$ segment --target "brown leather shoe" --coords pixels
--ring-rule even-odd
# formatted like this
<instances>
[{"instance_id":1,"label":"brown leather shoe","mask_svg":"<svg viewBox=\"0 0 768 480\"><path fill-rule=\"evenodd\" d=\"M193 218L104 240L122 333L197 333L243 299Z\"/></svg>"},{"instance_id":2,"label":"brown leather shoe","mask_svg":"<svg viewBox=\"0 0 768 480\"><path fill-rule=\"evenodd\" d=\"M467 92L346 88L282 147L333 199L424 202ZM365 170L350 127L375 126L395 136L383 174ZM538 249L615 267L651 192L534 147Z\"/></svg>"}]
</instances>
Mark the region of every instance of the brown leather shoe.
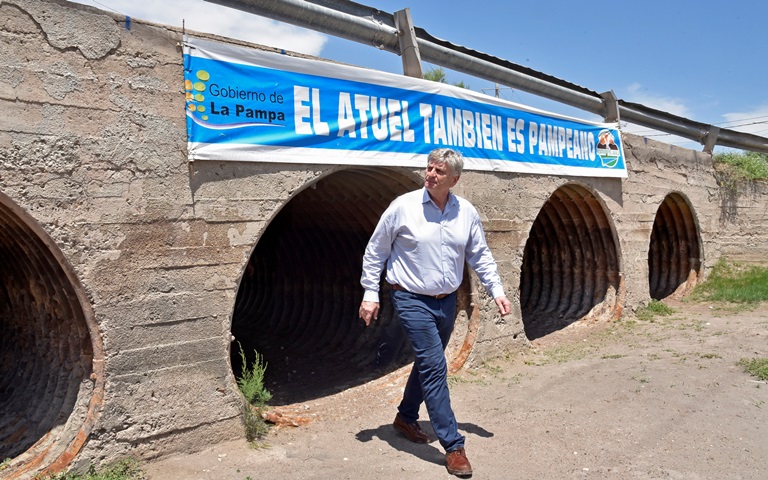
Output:
<instances>
[{"instance_id":1,"label":"brown leather shoe","mask_svg":"<svg viewBox=\"0 0 768 480\"><path fill-rule=\"evenodd\" d=\"M407 439L415 443L429 443L429 436L419 427L418 423L406 423L401 417L398 412L392 426L399 432L403 434Z\"/></svg>"},{"instance_id":2,"label":"brown leather shoe","mask_svg":"<svg viewBox=\"0 0 768 480\"><path fill-rule=\"evenodd\" d=\"M461 447L452 451L451 451L446 454L446 466L448 473L463 478L467 478L472 476L472 468L466 456L465 449Z\"/></svg>"}]
</instances>

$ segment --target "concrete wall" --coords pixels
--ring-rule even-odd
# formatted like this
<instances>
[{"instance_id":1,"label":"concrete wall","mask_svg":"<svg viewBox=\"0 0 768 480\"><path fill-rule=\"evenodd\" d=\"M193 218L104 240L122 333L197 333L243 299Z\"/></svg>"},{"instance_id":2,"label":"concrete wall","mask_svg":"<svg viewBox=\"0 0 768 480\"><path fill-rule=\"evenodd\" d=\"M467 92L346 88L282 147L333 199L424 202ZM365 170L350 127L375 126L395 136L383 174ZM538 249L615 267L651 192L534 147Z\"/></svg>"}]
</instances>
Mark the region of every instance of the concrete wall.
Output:
<instances>
[{"instance_id":1,"label":"concrete wall","mask_svg":"<svg viewBox=\"0 0 768 480\"><path fill-rule=\"evenodd\" d=\"M56 310L39 322L41 336L56 324L70 325L86 345L76 358L86 358L90 371L74 374L77 394L63 395L58 419L40 427L57 432L55 438L19 454L8 471L20 478L42 469L118 458L127 455L149 457L200 449L218 441L242 436L240 400L230 366L230 335L235 298L250 257L262 234L285 205L308 188L341 171L334 166L199 162L192 165L187 161L180 31L134 20L129 31L121 17L62 1L1 0L0 11L0 117L0 203L6 206L5 243L50 259L31 262L26 274L5 266L0 272L8 299L20 294L53 266L69 284L54 290L48 299L18 300L23 307L0 309L0 322L15 329L36 315L35 302L67 303L85 313L56 320ZM629 179L570 178L466 171L456 191L473 202L481 214L509 296L516 300L513 315L500 319L483 293L471 287L477 307L469 362L527 346L519 292L526 241L542 208L560 187L591 194L607 220L601 229L615 240L618 269L608 308L591 316L607 320L649 301L649 241L658 209L669 193L676 193L690 204L700 243L702 264L694 281L723 255L756 258L768 253L765 189L754 187L746 193L723 195L717 184L709 155L624 135ZM32 385L21 397L31 402L51 392ZM70 333L49 334L49 348L67 344ZM403 169L381 174L384 181L396 175L415 179L419 171ZM0 355L13 365L16 349L6 345ZM47 370L53 378L63 369L52 360Z\"/></svg>"},{"instance_id":2,"label":"concrete wall","mask_svg":"<svg viewBox=\"0 0 768 480\"><path fill-rule=\"evenodd\" d=\"M763 182L741 181L736 182L727 178L722 178L721 182L722 186L718 192L719 204L719 215L716 234L721 251L721 255L731 260L746 263L766 265L766 253L768 246L768 210L765 205L768 197L768 185Z\"/></svg>"}]
</instances>

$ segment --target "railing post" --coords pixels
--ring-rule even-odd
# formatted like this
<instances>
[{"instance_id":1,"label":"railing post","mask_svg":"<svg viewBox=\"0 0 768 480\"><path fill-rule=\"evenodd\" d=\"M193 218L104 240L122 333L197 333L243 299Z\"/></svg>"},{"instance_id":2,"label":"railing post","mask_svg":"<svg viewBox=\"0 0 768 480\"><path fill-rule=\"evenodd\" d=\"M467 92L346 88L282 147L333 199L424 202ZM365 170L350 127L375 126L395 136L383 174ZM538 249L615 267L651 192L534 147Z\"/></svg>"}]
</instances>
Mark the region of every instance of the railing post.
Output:
<instances>
[{"instance_id":1,"label":"railing post","mask_svg":"<svg viewBox=\"0 0 768 480\"><path fill-rule=\"evenodd\" d=\"M717 143L718 135L719 137L720 128L713 125L710 125L708 133L703 137L702 142L704 145L703 151L707 153L712 154L713 150Z\"/></svg>"},{"instance_id":2,"label":"railing post","mask_svg":"<svg viewBox=\"0 0 768 480\"><path fill-rule=\"evenodd\" d=\"M608 123L620 123L620 118L618 100L613 90L609 90L600 94L600 97L603 98L604 107L605 107L604 121Z\"/></svg>"},{"instance_id":3,"label":"railing post","mask_svg":"<svg viewBox=\"0 0 768 480\"><path fill-rule=\"evenodd\" d=\"M404 75L417 78L423 78L423 73L420 54L412 21L409 8L394 12L394 17L395 25L398 31L398 37L403 67Z\"/></svg>"}]
</instances>

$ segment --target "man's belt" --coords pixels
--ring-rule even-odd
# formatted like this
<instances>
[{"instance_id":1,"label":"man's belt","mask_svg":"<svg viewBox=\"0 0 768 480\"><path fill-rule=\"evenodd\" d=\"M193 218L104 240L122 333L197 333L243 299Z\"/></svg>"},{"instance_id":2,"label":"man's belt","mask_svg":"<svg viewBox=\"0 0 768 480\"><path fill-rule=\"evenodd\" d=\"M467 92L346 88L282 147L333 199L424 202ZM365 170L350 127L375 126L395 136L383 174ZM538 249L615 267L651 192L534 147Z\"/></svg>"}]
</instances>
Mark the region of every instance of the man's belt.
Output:
<instances>
[{"instance_id":1,"label":"man's belt","mask_svg":"<svg viewBox=\"0 0 768 480\"><path fill-rule=\"evenodd\" d=\"M390 284L390 286L393 290L402 291L410 293L414 292L410 292L398 284ZM442 294L434 295L423 295L433 298L438 299L442 299L451 294L448 293L440 293Z\"/></svg>"}]
</instances>

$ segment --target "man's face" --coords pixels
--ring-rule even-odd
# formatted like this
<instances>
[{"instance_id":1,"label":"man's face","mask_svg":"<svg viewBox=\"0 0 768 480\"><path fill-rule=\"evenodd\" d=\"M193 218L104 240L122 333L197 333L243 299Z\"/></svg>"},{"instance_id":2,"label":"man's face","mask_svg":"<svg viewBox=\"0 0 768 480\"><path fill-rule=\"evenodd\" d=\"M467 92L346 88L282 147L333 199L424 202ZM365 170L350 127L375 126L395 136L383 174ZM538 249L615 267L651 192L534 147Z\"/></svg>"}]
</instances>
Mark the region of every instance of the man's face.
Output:
<instances>
[{"instance_id":1,"label":"man's face","mask_svg":"<svg viewBox=\"0 0 768 480\"><path fill-rule=\"evenodd\" d=\"M425 174L425 186L430 193L441 194L445 194L459 181L459 176L453 174L449 166L444 162L436 162L430 161L427 166Z\"/></svg>"}]
</instances>

